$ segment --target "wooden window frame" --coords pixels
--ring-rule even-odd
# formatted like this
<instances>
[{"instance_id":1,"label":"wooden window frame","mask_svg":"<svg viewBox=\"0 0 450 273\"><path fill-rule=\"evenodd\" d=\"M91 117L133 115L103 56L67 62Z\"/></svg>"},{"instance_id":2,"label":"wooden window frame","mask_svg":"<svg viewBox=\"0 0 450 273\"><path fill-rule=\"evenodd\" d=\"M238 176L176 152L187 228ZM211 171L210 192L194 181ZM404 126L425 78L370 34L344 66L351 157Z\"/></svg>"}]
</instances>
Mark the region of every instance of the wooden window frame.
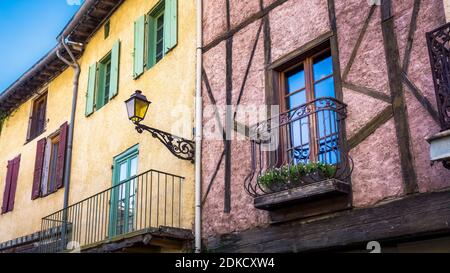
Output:
<instances>
[{"instance_id":1,"label":"wooden window frame","mask_svg":"<svg viewBox=\"0 0 450 273\"><path fill-rule=\"evenodd\" d=\"M108 96L105 96L106 86L107 82L106 81L107 74L108 72L107 68L109 63L109 74L111 77L112 61L112 51L109 51L98 63L96 74L96 86L94 94L94 107L95 111L100 110L104 106L110 102L109 96L111 87L109 83L108 84L109 91L108 92Z\"/></svg>"},{"instance_id":2,"label":"wooden window frame","mask_svg":"<svg viewBox=\"0 0 450 273\"><path fill-rule=\"evenodd\" d=\"M110 33L110 20L108 20L104 25L104 39L107 39L109 37Z\"/></svg>"},{"instance_id":3,"label":"wooden window frame","mask_svg":"<svg viewBox=\"0 0 450 273\"><path fill-rule=\"evenodd\" d=\"M44 154L44 158L48 156L49 157L49 161L48 170L43 170L43 172L47 171L47 178L46 176L47 181L44 181L43 176L40 181L41 185L41 190L40 197L44 197L49 195L57 191L56 179L57 165L58 156L57 151L55 154L54 145L58 145L58 150L59 148L60 136L60 132L59 130L47 138L49 140L50 146L49 151L49 155ZM53 167L54 169L55 174L55 179L54 184L52 189L51 185L51 179L53 172L52 174ZM54 162L55 166L52 165L53 161L54 159ZM43 192L44 188L45 185L45 192Z\"/></svg>"},{"instance_id":4,"label":"wooden window frame","mask_svg":"<svg viewBox=\"0 0 450 273\"><path fill-rule=\"evenodd\" d=\"M29 120L28 130L26 139L26 143L30 142L31 141L39 136L46 131L47 119L47 107L48 95L48 91L45 91L37 96L32 102L32 103ZM38 125L38 121L36 121L39 109L38 108L38 107L41 102L43 103L44 110L44 114L42 128L40 131L37 127Z\"/></svg>"},{"instance_id":5,"label":"wooden window frame","mask_svg":"<svg viewBox=\"0 0 450 273\"><path fill-rule=\"evenodd\" d=\"M297 63L279 72L280 80L280 85L278 97L280 98L280 112L285 113L291 110L289 107L287 102L290 97L303 91L305 91L306 99L306 103L310 103L315 100L315 90L314 85L332 77L334 78L334 72L331 74L316 81L314 79L314 60L319 57L328 53L333 59L330 46L319 50L317 49L312 52L307 53L305 57ZM312 115L308 117L309 121L309 138L310 160L315 163L318 159L317 157L320 146L318 142L318 127L316 115ZM288 89L287 74L288 74L300 68L303 67L305 82L305 86L288 94ZM281 141L289 139L283 132L280 132L280 146L281 162L288 162L288 157L287 144ZM311 105L311 110L314 111L316 105Z\"/></svg>"},{"instance_id":6,"label":"wooden window frame","mask_svg":"<svg viewBox=\"0 0 450 273\"><path fill-rule=\"evenodd\" d=\"M314 100L314 92L311 92L313 82L312 63L314 58L328 51L333 59L332 65L335 91L335 95L337 99L342 99L342 93L340 79L340 68L336 67L335 58L338 58L336 51L332 45L333 41L333 37L331 33L327 33L320 37L282 57L268 66L268 75L271 80L270 85L266 87L266 101L267 105L280 105L280 113L287 112L287 108L285 96L287 89L286 73L296 69L306 62L304 67L305 73L305 85L307 102ZM287 154L287 146L284 142L284 136L281 131L279 137L280 142L279 149L277 153L278 157L273 156L269 156L271 161L267 164L275 165L279 167L288 161ZM311 116L311 122L314 126L310 125L310 140L314 140L317 128L314 116ZM310 144L310 149L315 149L310 151L310 155L315 157L318 148L317 144L313 145ZM306 68L307 64L311 66L308 72ZM275 114L268 112L268 116Z\"/></svg>"},{"instance_id":7,"label":"wooden window frame","mask_svg":"<svg viewBox=\"0 0 450 273\"><path fill-rule=\"evenodd\" d=\"M150 70L153 66L160 62L165 57L164 42L164 33L163 36L163 40L162 55L160 60L157 60L157 55L156 51L157 47L157 21L160 16L164 16L164 20L166 21L165 12L165 1L160 1L147 13L146 18L144 34L144 66L146 70ZM152 34L153 39L150 40L148 36ZM164 30L164 21L163 22L163 32ZM149 23L153 20L153 24ZM151 57L151 61L149 61Z\"/></svg>"}]
</instances>

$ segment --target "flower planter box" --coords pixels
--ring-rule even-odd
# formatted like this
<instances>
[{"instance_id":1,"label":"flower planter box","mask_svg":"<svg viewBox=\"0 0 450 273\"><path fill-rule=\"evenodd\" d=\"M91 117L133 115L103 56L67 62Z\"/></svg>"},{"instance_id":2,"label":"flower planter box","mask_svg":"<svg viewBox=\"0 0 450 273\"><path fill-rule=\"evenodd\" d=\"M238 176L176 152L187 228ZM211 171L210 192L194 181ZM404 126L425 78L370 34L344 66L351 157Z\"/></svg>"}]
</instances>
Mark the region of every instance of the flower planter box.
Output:
<instances>
[{"instance_id":1,"label":"flower planter box","mask_svg":"<svg viewBox=\"0 0 450 273\"><path fill-rule=\"evenodd\" d=\"M351 208L351 187L348 183L335 179L328 179L323 181L317 182L294 188L257 197L254 200L254 206L259 209L269 211L271 223L276 223L290 220L303 218L346 209Z\"/></svg>"}]
</instances>

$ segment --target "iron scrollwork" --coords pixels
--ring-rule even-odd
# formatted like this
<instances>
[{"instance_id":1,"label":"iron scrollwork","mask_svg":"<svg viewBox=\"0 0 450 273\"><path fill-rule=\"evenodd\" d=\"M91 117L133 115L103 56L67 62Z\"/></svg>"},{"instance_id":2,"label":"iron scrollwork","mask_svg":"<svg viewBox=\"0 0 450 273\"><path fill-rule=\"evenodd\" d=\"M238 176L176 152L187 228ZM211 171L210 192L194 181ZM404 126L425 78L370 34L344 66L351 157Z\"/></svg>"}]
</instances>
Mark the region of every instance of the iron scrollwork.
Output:
<instances>
[{"instance_id":1,"label":"iron scrollwork","mask_svg":"<svg viewBox=\"0 0 450 273\"><path fill-rule=\"evenodd\" d=\"M434 81L437 103L439 116L442 130L450 129L450 61L450 23L449 23L427 34L427 39L429 51L432 73Z\"/></svg>"},{"instance_id":2,"label":"iron scrollwork","mask_svg":"<svg viewBox=\"0 0 450 273\"><path fill-rule=\"evenodd\" d=\"M193 163L195 160L195 143L192 141L181 137L175 136L169 133L141 124L136 124L136 128L137 132L142 134L145 131L149 132L153 137L158 139L170 152L178 158L191 161Z\"/></svg>"}]
</instances>

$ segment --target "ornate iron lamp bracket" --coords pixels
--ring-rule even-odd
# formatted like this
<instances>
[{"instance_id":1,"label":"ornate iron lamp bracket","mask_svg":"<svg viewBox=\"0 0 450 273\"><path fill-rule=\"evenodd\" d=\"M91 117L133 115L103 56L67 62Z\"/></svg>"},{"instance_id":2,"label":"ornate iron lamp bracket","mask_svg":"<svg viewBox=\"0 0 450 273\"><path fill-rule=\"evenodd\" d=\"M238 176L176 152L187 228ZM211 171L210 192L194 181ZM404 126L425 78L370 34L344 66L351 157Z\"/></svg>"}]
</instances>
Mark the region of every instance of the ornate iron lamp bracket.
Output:
<instances>
[{"instance_id":1,"label":"ornate iron lamp bracket","mask_svg":"<svg viewBox=\"0 0 450 273\"><path fill-rule=\"evenodd\" d=\"M188 160L194 163L195 159L195 144L193 141L185 139L157 129L141 124L136 124L136 128L137 132L141 134L145 131L151 132L152 137L156 138L169 149L170 152L178 158L184 160Z\"/></svg>"}]
</instances>

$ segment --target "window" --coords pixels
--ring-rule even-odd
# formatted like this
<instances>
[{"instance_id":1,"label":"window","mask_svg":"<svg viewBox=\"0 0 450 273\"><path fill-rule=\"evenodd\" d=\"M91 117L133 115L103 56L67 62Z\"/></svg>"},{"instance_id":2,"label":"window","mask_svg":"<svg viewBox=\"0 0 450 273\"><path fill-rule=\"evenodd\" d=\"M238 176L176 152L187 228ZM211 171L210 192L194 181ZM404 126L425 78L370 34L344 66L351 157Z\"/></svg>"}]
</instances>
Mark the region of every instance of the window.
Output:
<instances>
[{"instance_id":1,"label":"window","mask_svg":"<svg viewBox=\"0 0 450 273\"><path fill-rule=\"evenodd\" d=\"M155 58L155 63L159 62L163 57L164 53L163 47L164 41L164 14L165 13L161 12L155 16L155 17L150 18L156 22L154 25L155 30L149 30L154 33L155 40L156 41L152 42L152 46L154 46Z\"/></svg>"},{"instance_id":2,"label":"window","mask_svg":"<svg viewBox=\"0 0 450 273\"><path fill-rule=\"evenodd\" d=\"M21 156L19 156L12 160L8 161L6 178L5 181L5 185L2 204L1 213L4 214L13 210L14 206L15 196L18 178L20 164L20 160Z\"/></svg>"},{"instance_id":3,"label":"window","mask_svg":"<svg viewBox=\"0 0 450 273\"><path fill-rule=\"evenodd\" d=\"M111 83L110 84L111 78L111 54L108 54L104 59L100 61L99 66L98 77L99 85L96 94L95 93L96 99L96 109L98 110L108 103L110 98L109 96Z\"/></svg>"},{"instance_id":4,"label":"window","mask_svg":"<svg viewBox=\"0 0 450 273\"><path fill-rule=\"evenodd\" d=\"M333 100L321 100L321 98L335 98L332 57L330 49L326 49L305 58L295 66L286 70L281 73L281 81L283 85L280 96L281 100L281 110L292 116L298 114L297 108L303 112L303 106L306 111L316 112L315 114L304 117L298 120L292 117L286 132L284 147L285 151L283 154L288 157L285 161L298 163L307 161L320 162L335 164L339 159L339 152L336 151L339 127L336 112L326 109L326 103L333 103Z\"/></svg>"},{"instance_id":5,"label":"window","mask_svg":"<svg viewBox=\"0 0 450 273\"><path fill-rule=\"evenodd\" d=\"M107 39L109 37L110 29L110 21L107 21L104 26L104 39Z\"/></svg>"},{"instance_id":6,"label":"window","mask_svg":"<svg viewBox=\"0 0 450 273\"><path fill-rule=\"evenodd\" d=\"M177 45L177 10L178 0L162 0L147 14L138 18L134 25L135 36L134 57L134 66L133 77L136 78L143 74L144 68L149 69L164 58L165 55Z\"/></svg>"},{"instance_id":7,"label":"window","mask_svg":"<svg viewBox=\"0 0 450 273\"><path fill-rule=\"evenodd\" d=\"M57 167L58 153L60 142L60 136L59 131L56 135L47 138L46 147L44 155L44 168L43 175L41 179L41 191L40 195L45 196L56 191L56 173Z\"/></svg>"},{"instance_id":8,"label":"window","mask_svg":"<svg viewBox=\"0 0 450 273\"><path fill-rule=\"evenodd\" d=\"M37 143L35 166L33 183L32 198L33 200L40 197L46 196L57 191L58 189L63 187L63 179L65 156L66 144L67 140L68 124L64 123L59 130L48 137L40 140Z\"/></svg>"},{"instance_id":9,"label":"window","mask_svg":"<svg viewBox=\"0 0 450 273\"><path fill-rule=\"evenodd\" d=\"M92 114L95 110L99 110L108 103L111 99L117 95L118 91L119 68L120 46L120 41L115 42L111 51L97 63L92 64L89 69L88 78L88 88L86 96L86 110L85 115L88 116Z\"/></svg>"},{"instance_id":10,"label":"window","mask_svg":"<svg viewBox=\"0 0 450 273\"><path fill-rule=\"evenodd\" d=\"M113 163L113 186L115 186L111 193L111 205L110 216L109 233L111 237L131 232L135 229L135 221L137 185L137 180L132 178L137 175L138 167L138 163L139 145L135 145L123 153L115 157Z\"/></svg>"},{"instance_id":11,"label":"window","mask_svg":"<svg viewBox=\"0 0 450 273\"><path fill-rule=\"evenodd\" d=\"M29 127L27 139L28 141L32 140L44 132L46 124L46 113L47 97L47 93L44 93L44 94L40 96L35 100L33 101L31 114L29 122Z\"/></svg>"}]
</instances>

